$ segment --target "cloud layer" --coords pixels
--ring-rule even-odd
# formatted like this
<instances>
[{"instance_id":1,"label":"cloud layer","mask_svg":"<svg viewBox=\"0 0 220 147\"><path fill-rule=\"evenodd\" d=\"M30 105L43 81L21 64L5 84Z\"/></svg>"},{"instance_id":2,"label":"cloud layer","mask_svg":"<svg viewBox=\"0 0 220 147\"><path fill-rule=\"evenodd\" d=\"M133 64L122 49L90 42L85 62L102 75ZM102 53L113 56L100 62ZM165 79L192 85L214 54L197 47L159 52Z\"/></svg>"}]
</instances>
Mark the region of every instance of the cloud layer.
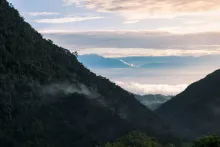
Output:
<instances>
[{"instance_id":1,"label":"cloud layer","mask_svg":"<svg viewBox=\"0 0 220 147\"><path fill-rule=\"evenodd\" d=\"M103 17L98 17L98 16L96 17L66 17L58 18L44 19L35 20L35 22L40 23L44 23L59 24L66 23L77 22L81 21L90 20L99 19Z\"/></svg>"},{"instance_id":2,"label":"cloud layer","mask_svg":"<svg viewBox=\"0 0 220 147\"><path fill-rule=\"evenodd\" d=\"M143 95L144 94L155 94L174 95L179 93L185 89L188 85L203 78L208 74L219 68L219 64L219 60L216 59L208 63L203 63L207 61L200 62L199 64L195 64L188 66L183 66L163 68L146 68L148 69L142 68L125 68L121 69L117 68L113 69L90 69L98 75L102 75L102 76L106 77L120 86L125 89L134 93ZM176 57L172 59L167 58L170 62L174 61L175 62L180 62L180 60L187 60L188 58L181 59L183 57ZM151 57L152 62L161 62L161 57L157 58L155 57ZM131 60L142 62L144 58L139 57ZM125 61L131 62L130 58L126 59L124 58ZM215 62L218 62L216 65Z\"/></svg>"},{"instance_id":3,"label":"cloud layer","mask_svg":"<svg viewBox=\"0 0 220 147\"><path fill-rule=\"evenodd\" d=\"M124 89L136 94L144 95L147 94L154 94L171 95L175 95L185 90L188 85L158 85L142 84L141 84L134 82L127 83L119 81L116 81L115 83L124 88Z\"/></svg>"},{"instance_id":4,"label":"cloud layer","mask_svg":"<svg viewBox=\"0 0 220 147\"><path fill-rule=\"evenodd\" d=\"M54 15L58 15L61 13L55 12L28 12L27 14L30 16L47 16Z\"/></svg>"},{"instance_id":5,"label":"cloud layer","mask_svg":"<svg viewBox=\"0 0 220 147\"><path fill-rule=\"evenodd\" d=\"M211 55L220 54L220 43L218 38L220 38L220 33L210 33L184 34L184 35L165 33L167 32L159 32L135 31L131 32L127 31L118 31L88 32L62 33L62 31L59 33L53 33L49 34L45 32L45 37L52 39L54 42L71 50L77 50L81 54L98 54L103 56L112 57L135 56L196 56Z\"/></svg>"},{"instance_id":6,"label":"cloud layer","mask_svg":"<svg viewBox=\"0 0 220 147\"><path fill-rule=\"evenodd\" d=\"M154 49L136 48L124 48L126 49L118 48L107 48L109 49L101 48L90 48L86 49L80 50L77 52L81 55L88 54L96 54L107 57L112 58L125 57L142 56L140 57L147 56L153 56L157 57L164 56L192 56L197 57L201 56L214 55L220 55L220 49L202 49L194 50L176 49Z\"/></svg>"},{"instance_id":7,"label":"cloud layer","mask_svg":"<svg viewBox=\"0 0 220 147\"><path fill-rule=\"evenodd\" d=\"M218 11L220 8L220 1L218 0L63 0L64 3L68 5L74 4L78 6L84 7L95 10L105 12L117 12L128 19L133 20L138 20L155 17L165 17L169 18L178 15L185 15L193 13L200 13L210 11Z\"/></svg>"}]
</instances>

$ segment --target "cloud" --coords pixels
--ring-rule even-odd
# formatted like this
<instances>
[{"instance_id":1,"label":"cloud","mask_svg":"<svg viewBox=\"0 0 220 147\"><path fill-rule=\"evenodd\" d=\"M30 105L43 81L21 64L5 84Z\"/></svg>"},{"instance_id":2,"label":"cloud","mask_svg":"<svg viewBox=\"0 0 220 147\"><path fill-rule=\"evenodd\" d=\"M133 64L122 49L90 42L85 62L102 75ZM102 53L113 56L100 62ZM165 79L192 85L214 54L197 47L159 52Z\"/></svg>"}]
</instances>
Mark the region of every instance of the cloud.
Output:
<instances>
[{"instance_id":1,"label":"cloud","mask_svg":"<svg viewBox=\"0 0 220 147\"><path fill-rule=\"evenodd\" d=\"M123 58L123 60L136 65L149 62L155 62L153 63L159 62L178 63L183 62L181 63L186 63L187 66L181 64L177 67L173 67L159 68L127 68L119 69L121 68L109 69L90 69L98 75L101 75L109 79L125 89L134 93L143 95L144 94L158 94L171 95L175 95L179 93L185 89L190 84L203 78L210 73L218 69L220 60L219 56L214 57L210 56L211 57L204 57L199 59L190 57L143 57L127 58Z\"/></svg>"},{"instance_id":2,"label":"cloud","mask_svg":"<svg viewBox=\"0 0 220 147\"><path fill-rule=\"evenodd\" d=\"M115 83L120 86L126 90L127 90L133 93L142 95L149 94L154 94L171 95L175 95L181 92L186 89L188 85L183 84L181 85L160 85L146 84L142 84L134 82L126 82L116 81Z\"/></svg>"},{"instance_id":3,"label":"cloud","mask_svg":"<svg viewBox=\"0 0 220 147\"><path fill-rule=\"evenodd\" d=\"M64 94L68 94L66 95L76 93L83 94L90 97L91 98L95 98L99 96L99 94L94 90L93 89L86 86L82 84L76 84L74 85L67 82L62 82L64 83L54 83L49 85L45 85L41 87L41 91L43 94L50 95L56 95L62 92Z\"/></svg>"},{"instance_id":4,"label":"cloud","mask_svg":"<svg viewBox=\"0 0 220 147\"><path fill-rule=\"evenodd\" d=\"M220 33L205 33L183 34L173 34L160 31L155 32L141 31L116 31L78 32L67 32L60 30L50 30L52 31L45 30L40 31L45 32L44 36L47 38L52 39L55 43L60 45L71 50L77 50L81 54L98 54L104 56L110 57L133 56L196 56L211 55L220 54L220 44L219 40L220 36Z\"/></svg>"},{"instance_id":5,"label":"cloud","mask_svg":"<svg viewBox=\"0 0 220 147\"><path fill-rule=\"evenodd\" d=\"M140 22L137 20L132 20L128 21L125 21L124 24L134 24Z\"/></svg>"},{"instance_id":6,"label":"cloud","mask_svg":"<svg viewBox=\"0 0 220 147\"><path fill-rule=\"evenodd\" d=\"M99 19L104 17L97 16L95 17L64 17L60 18L46 19L41 19L35 20L35 22L40 23L45 23L58 24L67 23L76 22L90 20Z\"/></svg>"},{"instance_id":7,"label":"cloud","mask_svg":"<svg viewBox=\"0 0 220 147\"><path fill-rule=\"evenodd\" d=\"M126 65L130 66L131 67L139 67L133 64L128 63L122 60L119 60Z\"/></svg>"},{"instance_id":8,"label":"cloud","mask_svg":"<svg viewBox=\"0 0 220 147\"><path fill-rule=\"evenodd\" d=\"M139 57L146 56L152 56L156 57L165 56L192 56L197 57L201 56L214 55L220 55L220 47L219 45L219 49L195 49L191 50L181 49L154 49L136 48L107 48L109 49L101 48L91 48L80 50L77 52L81 55L88 54L96 54L110 58L123 57L128 57L141 56Z\"/></svg>"},{"instance_id":9,"label":"cloud","mask_svg":"<svg viewBox=\"0 0 220 147\"><path fill-rule=\"evenodd\" d=\"M61 13L53 12L28 12L27 15L32 16L47 16L54 15L58 15Z\"/></svg>"},{"instance_id":10,"label":"cloud","mask_svg":"<svg viewBox=\"0 0 220 147\"><path fill-rule=\"evenodd\" d=\"M128 19L133 20L140 20L155 17L155 18L159 17L163 17L171 18L178 15L185 15L193 13L200 13L212 11L216 11L220 10L220 1L218 0L103 0L62 0L65 4L69 5L73 4L81 7L85 7L89 9L92 9L103 12L115 12L120 13L120 14Z\"/></svg>"},{"instance_id":11,"label":"cloud","mask_svg":"<svg viewBox=\"0 0 220 147\"><path fill-rule=\"evenodd\" d=\"M172 27L163 27L156 29L159 31L169 31L173 33L180 33L184 34L194 32L194 33L211 32L218 32L220 29L219 30L220 21L218 20L213 20L208 22L210 23L206 23L203 19L203 21L192 21L188 20L190 21L185 21L185 25L183 25ZM212 22L215 21L215 23Z\"/></svg>"}]
</instances>

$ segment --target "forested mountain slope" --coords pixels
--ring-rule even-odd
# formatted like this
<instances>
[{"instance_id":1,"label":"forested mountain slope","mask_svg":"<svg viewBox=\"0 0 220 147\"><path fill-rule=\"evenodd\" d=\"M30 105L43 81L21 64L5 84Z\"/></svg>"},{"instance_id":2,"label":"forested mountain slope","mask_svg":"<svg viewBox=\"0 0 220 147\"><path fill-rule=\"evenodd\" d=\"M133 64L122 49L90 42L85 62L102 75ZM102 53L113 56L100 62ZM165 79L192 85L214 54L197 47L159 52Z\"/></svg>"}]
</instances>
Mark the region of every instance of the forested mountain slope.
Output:
<instances>
[{"instance_id":1,"label":"forested mountain slope","mask_svg":"<svg viewBox=\"0 0 220 147\"><path fill-rule=\"evenodd\" d=\"M217 70L209 75L203 79L191 85L183 92L164 104L156 111L166 122L170 124L173 130L180 135L185 137L194 138L201 137L206 135L215 134L220 134L220 104L220 70Z\"/></svg>"},{"instance_id":2,"label":"forested mountain slope","mask_svg":"<svg viewBox=\"0 0 220 147\"><path fill-rule=\"evenodd\" d=\"M77 61L76 55L71 53L67 50L53 44L53 42L45 39L27 23L26 24L15 8L5 0L0 0L0 146L6 147L45 147L71 147L75 146L80 147L91 147L103 142L113 140L133 130L145 131L148 135L158 137L160 141L166 141L171 139L168 129L162 124L160 119L136 100L134 96L103 77L97 76L84 67L82 64Z\"/></svg>"}]
</instances>

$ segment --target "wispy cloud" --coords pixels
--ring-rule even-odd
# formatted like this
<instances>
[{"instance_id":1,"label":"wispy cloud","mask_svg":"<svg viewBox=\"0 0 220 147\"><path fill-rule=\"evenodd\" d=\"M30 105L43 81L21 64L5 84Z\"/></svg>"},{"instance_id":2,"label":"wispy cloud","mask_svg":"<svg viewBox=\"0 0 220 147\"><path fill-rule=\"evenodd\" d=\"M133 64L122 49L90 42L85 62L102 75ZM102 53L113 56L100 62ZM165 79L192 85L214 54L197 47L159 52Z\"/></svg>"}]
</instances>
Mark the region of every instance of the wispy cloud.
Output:
<instances>
[{"instance_id":1,"label":"wispy cloud","mask_svg":"<svg viewBox=\"0 0 220 147\"><path fill-rule=\"evenodd\" d=\"M99 19L104 18L99 16L93 17L79 17L75 16L77 17L67 17L57 18L45 19L41 19L35 20L35 22L40 23L47 23L58 24L67 23L76 22L90 20Z\"/></svg>"},{"instance_id":2,"label":"wispy cloud","mask_svg":"<svg viewBox=\"0 0 220 147\"><path fill-rule=\"evenodd\" d=\"M115 14L124 18L124 25L129 25L137 23L141 21L145 22L147 21L152 22L155 20L160 20L173 21L168 23L157 24L156 26L161 26L160 30L164 29L167 31L177 33L191 33L211 31L220 31L219 27L220 21L219 17L220 11L220 0L103 0L62 0L66 4L81 7L94 10L100 12Z\"/></svg>"},{"instance_id":3,"label":"wispy cloud","mask_svg":"<svg viewBox=\"0 0 220 147\"><path fill-rule=\"evenodd\" d=\"M139 67L133 64L128 63L122 60L119 60L126 65L130 66L131 67Z\"/></svg>"},{"instance_id":4,"label":"wispy cloud","mask_svg":"<svg viewBox=\"0 0 220 147\"><path fill-rule=\"evenodd\" d=\"M54 15L58 15L61 13L55 12L27 12L27 15L32 16L49 16Z\"/></svg>"},{"instance_id":5,"label":"wispy cloud","mask_svg":"<svg viewBox=\"0 0 220 147\"><path fill-rule=\"evenodd\" d=\"M90 9L94 9L98 11L109 12L117 12L129 19L133 19L138 20L145 19L151 17L170 17L178 15L182 15L194 13L198 13L211 11L215 11L220 10L220 1L218 0L125 0L116 0L118 1L107 0L103 1L103 0L63 0L64 3L69 5L74 4L79 6L83 6Z\"/></svg>"}]
</instances>

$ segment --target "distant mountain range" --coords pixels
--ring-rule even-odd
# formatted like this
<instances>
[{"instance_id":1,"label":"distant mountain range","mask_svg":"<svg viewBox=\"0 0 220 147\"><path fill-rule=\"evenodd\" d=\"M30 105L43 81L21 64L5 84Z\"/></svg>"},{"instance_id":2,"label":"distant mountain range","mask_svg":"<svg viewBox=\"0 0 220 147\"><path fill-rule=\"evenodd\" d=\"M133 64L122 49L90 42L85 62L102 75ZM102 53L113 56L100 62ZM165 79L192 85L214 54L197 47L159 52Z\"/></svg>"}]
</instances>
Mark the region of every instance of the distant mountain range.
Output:
<instances>
[{"instance_id":1,"label":"distant mountain range","mask_svg":"<svg viewBox=\"0 0 220 147\"><path fill-rule=\"evenodd\" d=\"M174 62L170 62L163 60L155 61L155 59L152 60L152 58L147 57L143 60L141 62L137 62L133 61L130 59L132 57L124 58L108 58L104 57L94 54L90 54L86 55L82 55L78 56L78 60L82 63L89 68L162 68L177 67L184 63ZM139 57L134 57L135 59ZM141 56L140 58L142 58Z\"/></svg>"},{"instance_id":2,"label":"distant mountain range","mask_svg":"<svg viewBox=\"0 0 220 147\"><path fill-rule=\"evenodd\" d=\"M86 66L86 67L91 68L129 68L133 66L130 66L124 62L120 60L113 58L104 58L104 57L93 54L88 54L90 55L84 55L78 56L78 60Z\"/></svg>"},{"instance_id":3,"label":"distant mountain range","mask_svg":"<svg viewBox=\"0 0 220 147\"><path fill-rule=\"evenodd\" d=\"M78 60L86 66L91 69L92 68L148 68L152 69L163 68L169 69L169 68L190 67L194 65L209 64L219 64L219 56L213 56L215 55L210 56L194 57L190 57L186 56L182 57L171 56L153 57L129 57L113 58L109 58L101 56L94 54L88 54L86 55L80 55L78 56Z\"/></svg>"},{"instance_id":4,"label":"distant mountain range","mask_svg":"<svg viewBox=\"0 0 220 147\"><path fill-rule=\"evenodd\" d=\"M164 96L159 94L157 95L145 95L141 96L139 95L135 95L135 98L139 100L142 104L148 107L149 109L154 110L158 108L164 103L171 99L171 96Z\"/></svg>"}]
</instances>

